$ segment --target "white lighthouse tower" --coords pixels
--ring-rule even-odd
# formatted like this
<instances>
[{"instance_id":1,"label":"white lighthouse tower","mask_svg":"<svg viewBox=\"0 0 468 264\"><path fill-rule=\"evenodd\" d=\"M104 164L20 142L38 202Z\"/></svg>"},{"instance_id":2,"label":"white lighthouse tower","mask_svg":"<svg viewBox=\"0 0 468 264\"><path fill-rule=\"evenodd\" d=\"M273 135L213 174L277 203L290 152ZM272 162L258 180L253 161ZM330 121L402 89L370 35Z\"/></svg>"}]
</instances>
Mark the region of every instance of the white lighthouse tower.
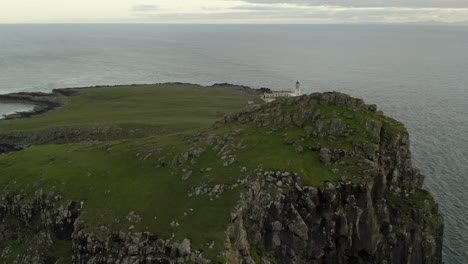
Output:
<instances>
[{"instance_id":1,"label":"white lighthouse tower","mask_svg":"<svg viewBox=\"0 0 468 264\"><path fill-rule=\"evenodd\" d=\"M302 94L302 89L300 84L298 80L296 83L296 91L295 95L297 96L301 96Z\"/></svg>"}]
</instances>

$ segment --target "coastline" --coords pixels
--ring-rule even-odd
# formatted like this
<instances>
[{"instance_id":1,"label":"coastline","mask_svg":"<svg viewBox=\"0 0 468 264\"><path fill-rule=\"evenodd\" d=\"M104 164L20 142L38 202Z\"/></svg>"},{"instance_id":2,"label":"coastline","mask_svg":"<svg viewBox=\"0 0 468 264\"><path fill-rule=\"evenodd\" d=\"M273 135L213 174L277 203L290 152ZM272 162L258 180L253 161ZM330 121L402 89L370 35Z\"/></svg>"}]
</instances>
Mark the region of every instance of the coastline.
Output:
<instances>
[{"instance_id":1,"label":"coastline","mask_svg":"<svg viewBox=\"0 0 468 264\"><path fill-rule=\"evenodd\" d=\"M261 88L257 89L246 86L227 83L216 83L210 86L205 86L197 84L176 82L170 82L166 83L142 84L116 85L105 85L82 87L61 88L55 89L48 93L42 92L22 92L16 93L0 94L0 103L21 103L35 106L31 111L21 111L10 114L6 114L0 121L0 123L3 122L12 120L29 118L57 111L69 104L69 97L79 94L83 89L95 89L107 87L120 87L166 85L168 84L181 85L187 85L192 86L196 89L211 88L217 88L215 87L234 89L250 94L256 94L260 95L266 91L272 91L268 88Z\"/></svg>"},{"instance_id":2,"label":"coastline","mask_svg":"<svg viewBox=\"0 0 468 264\"><path fill-rule=\"evenodd\" d=\"M59 98L60 96L54 91L50 93L15 93L0 95L0 103L18 103L30 105L34 106L33 110L27 111L21 111L10 114L4 115L0 122L3 122L8 120L28 118L51 112L59 109L67 104L67 100L64 100L64 98Z\"/></svg>"}]
</instances>

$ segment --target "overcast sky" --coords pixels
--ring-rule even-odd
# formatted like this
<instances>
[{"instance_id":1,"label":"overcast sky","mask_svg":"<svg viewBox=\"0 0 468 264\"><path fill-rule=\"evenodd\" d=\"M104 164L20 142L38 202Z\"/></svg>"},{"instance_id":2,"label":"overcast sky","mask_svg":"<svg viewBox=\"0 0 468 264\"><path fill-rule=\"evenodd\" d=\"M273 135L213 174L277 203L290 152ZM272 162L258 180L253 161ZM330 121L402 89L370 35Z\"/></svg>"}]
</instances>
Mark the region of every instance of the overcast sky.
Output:
<instances>
[{"instance_id":1,"label":"overcast sky","mask_svg":"<svg viewBox=\"0 0 468 264\"><path fill-rule=\"evenodd\" d=\"M241 1L233 0L3 0L0 6L0 23L389 23L434 22L468 22L468 0L245 0Z\"/></svg>"}]
</instances>

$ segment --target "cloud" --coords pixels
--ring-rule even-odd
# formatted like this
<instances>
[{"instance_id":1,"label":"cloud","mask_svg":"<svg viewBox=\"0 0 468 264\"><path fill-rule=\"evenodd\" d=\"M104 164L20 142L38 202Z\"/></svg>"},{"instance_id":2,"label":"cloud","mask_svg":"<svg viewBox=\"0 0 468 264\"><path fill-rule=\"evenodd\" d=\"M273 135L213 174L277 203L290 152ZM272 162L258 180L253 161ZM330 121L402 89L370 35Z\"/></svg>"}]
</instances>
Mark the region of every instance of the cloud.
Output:
<instances>
[{"instance_id":1,"label":"cloud","mask_svg":"<svg viewBox=\"0 0 468 264\"><path fill-rule=\"evenodd\" d=\"M0 10L0 23L145 23L243 23L364 23L373 22L377 23L418 22L422 21L459 22L466 21L468 17L468 0L184 0L86 0L74 1L52 0L22 0L20 1L4 1ZM39 7L42 12L36 12Z\"/></svg>"},{"instance_id":2,"label":"cloud","mask_svg":"<svg viewBox=\"0 0 468 264\"><path fill-rule=\"evenodd\" d=\"M468 8L468 0L243 0L246 2L260 4L293 4L307 6L331 6L354 7L400 7L423 8Z\"/></svg>"},{"instance_id":3,"label":"cloud","mask_svg":"<svg viewBox=\"0 0 468 264\"><path fill-rule=\"evenodd\" d=\"M133 6L133 11L130 19L135 22L144 23L239 23L243 24L254 23L291 23L302 24L357 23L415 23L425 21L429 21L449 23L456 23L465 21L468 16L468 8L405 7L381 6L376 3L387 3L386 0L202 0L182 5L178 2L161 0L157 6L149 5L143 5ZM405 2L414 4L422 0L405 0ZM391 3L402 3L404 0L395 0ZM427 2L438 2L435 0L423 0ZM454 3L459 0L445 0Z\"/></svg>"},{"instance_id":4,"label":"cloud","mask_svg":"<svg viewBox=\"0 0 468 264\"><path fill-rule=\"evenodd\" d=\"M140 19L141 22L184 23L321 23L325 24L332 23L412 23L424 21L446 22L451 23L465 21L468 16L468 8L419 8L397 7L352 7L330 6L308 6L293 4L278 3L268 4L256 4L243 2L243 4L222 8L206 10L202 13L197 11L184 13L171 11L165 12L143 13L138 13L136 19Z\"/></svg>"},{"instance_id":5,"label":"cloud","mask_svg":"<svg viewBox=\"0 0 468 264\"><path fill-rule=\"evenodd\" d=\"M280 6L266 5L243 5L239 6L235 6L230 8L230 9L237 10L258 11L271 11L284 10L285 8Z\"/></svg>"},{"instance_id":6,"label":"cloud","mask_svg":"<svg viewBox=\"0 0 468 264\"><path fill-rule=\"evenodd\" d=\"M135 12L151 12L159 10L158 6L154 5L136 5L132 7L132 10Z\"/></svg>"}]
</instances>

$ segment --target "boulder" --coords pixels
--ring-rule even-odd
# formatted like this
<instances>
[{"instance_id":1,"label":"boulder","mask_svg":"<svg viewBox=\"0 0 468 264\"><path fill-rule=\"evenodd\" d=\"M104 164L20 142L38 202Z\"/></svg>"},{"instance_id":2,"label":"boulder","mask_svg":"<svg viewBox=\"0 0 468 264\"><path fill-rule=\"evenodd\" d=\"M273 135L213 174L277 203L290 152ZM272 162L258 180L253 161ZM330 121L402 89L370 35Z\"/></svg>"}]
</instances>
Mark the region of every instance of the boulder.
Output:
<instances>
[{"instance_id":1,"label":"boulder","mask_svg":"<svg viewBox=\"0 0 468 264\"><path fill-rule=\"evenodd\" d=\"M328 148L321 148L319 154L320 160L323 164L327 165L331 163L332 153Z\"/></svg>"},{"instance_id":2,"label":"boulder","mask_svg":"<svg viewBox=\"0 0 468 264\"><path fill-rule=\"evenodd\" d=\"M185 238L178 246L178 252L180 256L184 257L191 254L191 243L189 239Z\"/></svg>"}]
</instances>

